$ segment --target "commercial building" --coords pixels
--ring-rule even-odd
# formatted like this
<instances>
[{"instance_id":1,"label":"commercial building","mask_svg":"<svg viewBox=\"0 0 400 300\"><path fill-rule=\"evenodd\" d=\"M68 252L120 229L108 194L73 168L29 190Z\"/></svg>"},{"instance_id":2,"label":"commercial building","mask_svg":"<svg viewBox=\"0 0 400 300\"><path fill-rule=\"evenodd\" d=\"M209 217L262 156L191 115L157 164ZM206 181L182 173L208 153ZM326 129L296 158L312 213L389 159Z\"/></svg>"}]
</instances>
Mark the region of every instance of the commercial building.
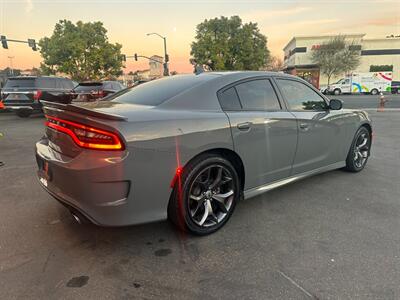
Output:
<instances>
[{"instance_id":1,"label":"commercial building","mask_svg":"<svg viewBox=\"0 0 400 300\"><path fill-rule=\"evenodd\" d=\"M154 55L150 57L149 64L150 69L149 76L151 78L159 78L163 76L163 57L156 55Z\"/></svg>"},{"instance_id":2,"label":"commercial building","mask_svg":"<svg viewBox=\"0 0 400 300\"><path fill-rule=\"evenodd\" d=\"M321 74L319 67L311 60L312 51L318 48L324 43L336 36L334 35L323 35L319 36L297 36L292 38L284 48L284 68L285 72L302 77L317 87L327 83L327 77ZM400 37L376 38L367 39L364 34L347 34L343 36L347 42L352 43L353 46L360 50L361 59L360 64L354 72L369 72L371 66L381 66L386 65L393 66L393 80L400 80ZM345 75L335 78L331 78L331 82L339 79Z\"/></svg>"}]
</instances>

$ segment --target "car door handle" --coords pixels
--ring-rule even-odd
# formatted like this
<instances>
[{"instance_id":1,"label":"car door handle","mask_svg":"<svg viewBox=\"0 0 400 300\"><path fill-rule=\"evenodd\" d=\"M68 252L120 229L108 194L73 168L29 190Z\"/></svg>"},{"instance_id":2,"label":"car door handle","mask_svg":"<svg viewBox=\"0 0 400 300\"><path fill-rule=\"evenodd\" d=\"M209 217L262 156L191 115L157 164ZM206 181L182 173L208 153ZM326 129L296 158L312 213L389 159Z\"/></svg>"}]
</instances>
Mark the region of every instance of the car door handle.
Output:
<instances>
[{"instance_id":1,"label":"car door handle","mask_svg":"<svg viewBox=\"0 0 400 300\"><path fill-rule=\"evenodd\" d=\"M241 123L237 124L237 128L240 130L249 130L252 124L251 122L243 122L245 123Z\"/></svg>"},{"instance_id":2,"label":"car door handle","mask_svg":"<svg viewBox=\"0 0 400 300\"><path fill-rule=\"evenodd\" d=\"M299 127L301 128L299 129L308 129L309 127L310 126L306 123L300 123Z\"/></svg>"}]
</instances>

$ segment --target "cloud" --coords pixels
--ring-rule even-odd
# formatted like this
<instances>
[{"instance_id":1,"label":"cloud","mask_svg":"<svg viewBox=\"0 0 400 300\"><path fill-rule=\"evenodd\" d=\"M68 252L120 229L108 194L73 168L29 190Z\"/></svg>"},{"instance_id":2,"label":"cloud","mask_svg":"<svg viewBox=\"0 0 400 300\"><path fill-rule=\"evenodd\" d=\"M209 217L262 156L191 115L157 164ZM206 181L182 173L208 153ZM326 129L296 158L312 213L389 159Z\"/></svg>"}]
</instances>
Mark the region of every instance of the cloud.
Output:
<instances>
[{"instance_id":1,"label":"cloud","mask_svg":"<svg viewBox=\"0 0 400 300\"><path fill-rule=\"evenodd\" d=\"M371 20L366 21L366 25L381 26L386 26L395 25L400 26L400 18L398 17L381 17L383 18L378 18Z\"/></svg>"},{"instance_id":2,"label":"cloud","mask_svg":"<svg viewBox=\"0 0 400 300\"><path fill-rule=\"evenodd\" d=\"M243 15L243 19L248 20L261 21L265 20L269 18L273 18L294 15L306 12L312 9L311 7L294 7L292 8L283 9L275 10L270 10L254 11L247 13Z\"/></svg>"},{"instance_id":3,"label":"cloud","mask_svg":"<svg viewBox=\"0 0 400 300\"><path fill-rule=\"evenodd\" d=\"M342 20L338 19L319 19L315 20L308 20L296 22L290 23L291 26L302 26L315 25L319 25L333 23L339 22Z\"/></svg>"},{"instance_id":4,"label":"cloud","mask_svg":"<svg viewBox=\"0 0 400 300\"><path fill-rule=\"evenodd\" d=\"M28 14L32 12L30 11L32 11L34 7L33 2L33 0L25 0L25 12Z\"/></svg>"}]
</instances>

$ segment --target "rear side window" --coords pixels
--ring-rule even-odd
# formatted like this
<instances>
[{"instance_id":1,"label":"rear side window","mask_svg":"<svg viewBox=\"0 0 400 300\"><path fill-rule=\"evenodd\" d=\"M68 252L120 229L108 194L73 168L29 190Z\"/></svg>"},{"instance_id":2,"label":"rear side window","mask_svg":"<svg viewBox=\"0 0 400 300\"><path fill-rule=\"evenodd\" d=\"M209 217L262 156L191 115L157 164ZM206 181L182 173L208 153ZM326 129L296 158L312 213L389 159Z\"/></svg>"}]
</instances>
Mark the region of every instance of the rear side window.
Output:
<instances>
[{"instance_id":1,"label":"rear side window","mask_svg":"<svg viewBox=\"0 0 400 300\"><path fill-rule=\"evenodd\" d=\"M62 79L56 79L56 88L58 89L62 89L60 90L64 89L64 88L63 84Z\"/></svg>"},{"instance_id":2,"label":"rear side window","mask_svg":"<svg viewBox=\"0 0 400 300\"><path fill-rule=\"evenodd\" d=\"M327 104L323 98L316 92L305 84L298 81L285 79L277 79L277 83L285 98L288 103L291 110L302 111L319 110L323 110L327 109Z\"/></svg>"},{"instance_id":3,"label":"rear side window","mask_svg":"<svg viewBox=\"0 0 400 300\"><path fill-rule=\"evenodd\" d=\"M11 78L10 80L9 78L5 84L4 88L31 88L35 87L35 82L36 78L29 78L15 79Z\"/></svg>"},{"instance_id":4,"label":"rear side window","mask_svg":"<svg viewBox=\"0 0 400 300\"><path fill-rule=\"evenodd\" d=\"M218 95L218 98L222 109L226 111L228 111L241 110L241 106L236 92L234 87L232 87L225 90Z\"/></svg>"},{"instance_id":5,"label":"rear side window","mask_svg":"<svg viewBox=\"0 0 400 300\"><path fill-rule=\"evenodd\" d=\"M118 82L115 82L111 85L113 85L113 89L119 91L117 90L121 90L123 87L121 86L123 85Z\"/></svg>"},{"instance_id":6,"label":"rear side window","mask_svg":"<svg viewBox=\"0 0 400 300\"><path fill-rule=\"evenodd\" d=\"M40 88L55 89L56 87L56 78L38 78L37 81L37 86Z\"/></svg>"},{"instance_id":7,"label":"rear side window","mask_svg":"<svg viewBox=\"0 0 400 300\"><path fill-rule=\"evenodd\" d=\"M274 89L268 79L258 79L241 83L235 86L237 92L244 111L245 110L281 110L280 104Z\"/></svg>"},{"instance_id":8,"label":"rear side window","mask_svg":"<svg viewBox=\"0 0 400 300\"><path fill-rule=\"evenodd\" d=\"M141 105L157 106L169 99L199 84L212 78L212 76L181 75L174 76L155 80L138 85L124 93L119 93L107 99L117 102Z\"/></svg>"},{"instance_id":9,"label":"rear side window","mask_svg":"<svg viewBox=\"0 0 400 300\"><path fill-rule=\"evenodd\" d=\"M74 86L72 81L68 79L62 79L62 85L64 89L69 90L73 89Z\"/></svg>"},{"instance_id":10,"label":"rear side window","mask_svg":"<svg viewBox=\"0 0 400 300\"><path fill-rule=\"evenodd\" d=\"M103 89L109 90L113 89L112 84L111 82L104 82L103 85Z\"/></svg>"}]
</instances>

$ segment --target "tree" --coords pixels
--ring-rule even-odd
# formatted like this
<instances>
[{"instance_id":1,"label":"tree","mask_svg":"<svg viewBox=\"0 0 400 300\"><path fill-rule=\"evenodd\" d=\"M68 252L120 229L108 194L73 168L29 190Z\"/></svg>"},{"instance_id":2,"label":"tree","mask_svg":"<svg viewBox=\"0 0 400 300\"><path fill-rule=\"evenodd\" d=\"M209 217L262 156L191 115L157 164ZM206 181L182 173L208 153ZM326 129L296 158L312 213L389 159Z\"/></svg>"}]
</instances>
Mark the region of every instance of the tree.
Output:
<instances>
[{"instance_id":1,"label":"tree","mask_svg":"<svg viewBox=\"0 0 400 300\"><path fill-rule=\"evenodd\" d=\"M393 65L370 65L370 67L369 71L372 72L389 72L393 71Z\"/></svg>"},{"instance_id":2,"label":"tree","mask_svg":"<svg viewBox=\"0 0 400 300\"><path fill-rule=\"evenodd\" d=\"M311 60L320 67L320 72L328 77L328 86L332 76L337 76L350 71L354 70L360 63L360 49L353 42L347 43L344 36L336 36L327 42L323 43L318 48L314 49L312 53Z\"/></svg>"},{"instance_id":3,"label":"tree","mask_svg":"<svg viewBox=\"0 0 400 300\"><path fill-rule=\"evenodd\" d=\"M51 74L62 73L67 74L73 79L78 81L91 80L99 80L107 78L112 78L122 74L121 44L113 44L109 42L106 34L107 30L103 26L102 22L92 22L84 23L80 20L75 24L67 20L62 20L56 24L52 36L43 38L39 41L40 51L43 58L41 65L41 69L44 74Z\"/></svg>"},{"instance_id":4,"label":"tree","mask_svg":"<svg viewBox=\"0 0 400 300\"><path fill-rule=\"evenodd\" d=\"M219 70L258 70L267 64L269 56L269 52L267 48L267 39L259 30L257 24L252 22L243 24L239 16L233 16L229 18L223 17L207 20L197 25L195 40L191 45L192 64L204 66L204 69Z\"/></svg>"},{"instance_id":5,"label":"tree","mask_svg":"<svg viewBox=\"0 0 400 300\"><path fill-rule=\"evenodd\" d=\"M266 71L273 71L275 72L282 71L284 67L283 60L276 56L271 56L269 59L267 64L265 68Z\"/></svg>"}]
</instances>

